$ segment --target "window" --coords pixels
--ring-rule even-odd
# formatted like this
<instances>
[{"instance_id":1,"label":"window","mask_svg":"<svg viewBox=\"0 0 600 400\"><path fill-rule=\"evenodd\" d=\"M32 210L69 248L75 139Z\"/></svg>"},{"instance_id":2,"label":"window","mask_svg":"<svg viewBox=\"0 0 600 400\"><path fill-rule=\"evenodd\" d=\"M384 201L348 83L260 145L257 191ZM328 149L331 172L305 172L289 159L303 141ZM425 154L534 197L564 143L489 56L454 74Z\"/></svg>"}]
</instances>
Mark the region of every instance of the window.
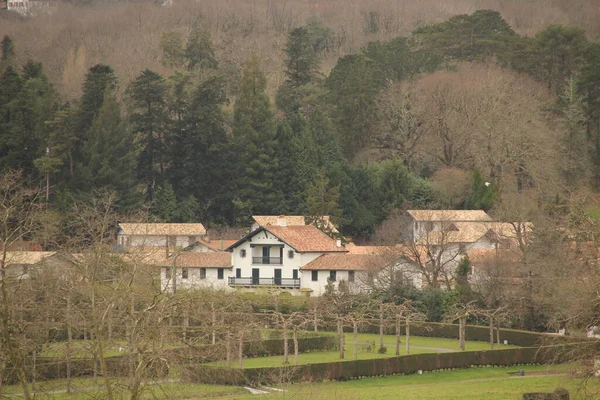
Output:
<instances>
[{"instance_id":1,"label":"window","mask_svg":"<svg viewBox=\"0 0 600 400\"><path fill-rule=\"evenodd\" d=\"M295 251L293 250L289 250L288 253L288 257L289 259L293 259L295 254Z\"/></svg>"},{"instance_id":2,"label":"window","mask_svg":"<svg viewBox=\"0 0 600 400\"><path fill-rule=\"evenodd\" d=\"M298 278L298 271L299 270L295 269L293 271L293 279L297 280Z\"/></svg>"},{"instance_id":3,"label":"window","mask_svg":"<svg viewBox=\"0 0 600 400\"><path fill-rule=\"evenodd\" d=\"M165 270L165 277L166 279L170 279L171 277L171 269L170 267L166 267Z\"/></svg>"},{"instance_id":4,"label":"window","mask_svg":"<svg viewBox=\"0 0 600 400\"><path fill-rule=\"evenodd\" d=\"M200 279L206 279L206 268L200 268Z\"/></svg>"},{"instance_id":5,"label":"window","mask_svg":"<svg viewBox=\"0 0 600 400\"><path fill-rule=\"evenodd\" d=\"M460 244L459 245L459 253L461 254L465 254L466 252L466 244L462 243Z\"/></svg>"},{"instance_id":6,"label":"window","mask_svg":"<svg viewBox=\"0 0 600 400\"><path fill-rule=\"evenodd\" d=\"M188 236L188 245L190 245L194 244L197 240L196 241L196 236Z\"/></svg>"},{"instance_id":7,"label":"window","mask_svg":"<svg viewBox=\"0 0 600 400\"><path fill-rule=\"evenodd\" d=\"M330 271L330 274L329 279L332 281L336 281L336 271Z\"/></svg>"},{"instance_id":8,"label":"window","mask_svg":"<svg viewBox=\"0 0 600 400\"><path fill-rule=\"evenodd\" d=\"M431 232L429 231L433 231L434 226L433 222L426 222L425 227L426 231Z\"/></svg>"},{"instance_id":9,"label":"window","mask_svg":"<svg viewBox=\"0 0 600 400\"><path fill-rule=\"evenodd\" d=\"M175 247L177 243L177 237L175 236L168 236L168 245L171 247Z\"/></svg>"},{"instance_id":10,"label":"window","mask_svg":"<svg viewBox=\"0 0 600 400\"><path fill-rule=\"evenodd\" d=\"M241 258L245 258L246 256L246 249L241 249L239 253L239 254Z\"/></svg>"},{"instance_id":11,"label":"window","mask_svg":"<svg viewBox=\"0 0 600 400\"><path fill-rule=\"evenodd\" d=\"M311 278L313 282L314 282L318 281L318 271L314 270L312 271L311 272Z\"/></svg>"},{"instance_id":12,"label":"window","mask_svg":"<svg viewBox=\"0 0 600 400\"><path fill-rule=\"evenodd\" d=\"M225 279L224 278L224 269L222 268L218 268L217 272L217 276L219 280Z\"/></svg>"},{"instance_id":13,"label":"window","mask_svg":"<svg viewBox=\"0 0 600 400\"><path fill-rule=\"evenodd\" d=\"M184 279L188 279L189 273L187 268L182 268L181 273L181 278Z\"/></svg>"},{"instance_id":14,"label":"window","mask_svg":"<svg viewBox=\"0 0 600 400\"><path fill-rule=\"evenodd\" d=\"M348 282L354 282L355 280L355 271L348 271Z\"/></svg>"},{"instance_id":15,"label":"window","mask_svg":"<svg viewBox=\"0 0 600 400\"><path fill-rule=\"evenodd\" d=\"M236 268L236 278L241 278L241 270L240 268Z\"/></svg>"}]
</instances>

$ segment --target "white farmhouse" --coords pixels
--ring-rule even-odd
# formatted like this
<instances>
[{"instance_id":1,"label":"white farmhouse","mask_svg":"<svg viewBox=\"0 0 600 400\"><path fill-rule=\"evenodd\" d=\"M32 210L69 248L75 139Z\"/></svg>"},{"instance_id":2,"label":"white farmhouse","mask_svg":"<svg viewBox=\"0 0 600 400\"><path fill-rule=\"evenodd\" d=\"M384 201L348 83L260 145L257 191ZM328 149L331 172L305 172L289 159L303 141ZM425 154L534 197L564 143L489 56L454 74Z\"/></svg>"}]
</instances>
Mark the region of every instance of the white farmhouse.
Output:
<instances>
[{"instance_id":1,"label":"white farmhouse","mask_svg":"<svg viewBox=\"0 0 600 400\"><path fill-rule=\"evenodd\" d=\"M446 230L451 224L459 222L492 222L492 218L483 210L408 210L402 215L403 231L403 235L406 240L417 241L429 232L437 232Z\"/></svg>"},{"instance_id":2,"label":"white farmhouse","mask_svg":"<svg viewBox=\"0 0 600 400\"><path fill-rule=\"evenodd\" d=\"M161 286L163 290L172 291L175 289L205 288L222 289L228 287L228 279L231 275L232 266L231 257L231 253L225 252L182 252L160 262L161 272Z\"/></svg>"},{"instance_id":3,"label":"white farmhouse","mask_svg":"<svg viewBox=\"0 0 600 400\"><path fill-rule=\"evenodd\" d=\"M183 248L191 245L202 239L207 233L203 224L199 223L120 223L117 235L117 243L126 249L134 247L163 247L169 252L178 247Z\"/></svg>"},{"instance_id":4,"label":"white farmhouse","mask_svg":"<svg viewBox=\"0 0 600 400\"><path fill-rule=\"evenodd\" d=\"M229 286L254 290L263 287L275 287L289 290L293 295L302 292L310 292L310 286L305 286L305 282L300 275L300 268L324 254L344 253L348 251L341 245L341 241L332 239L324 233L312 225L295 225L289 226L286 219L280 219L278 225L261 226L238 241L228 249L232 254L232 262L235 274L229 278Z\"/></svg>"},{"instance_id":5,"label":"white farmhouse","mask_svg":"<svg viewBox=\"0 0 600 400\"><path fill-rule=\"evenodd\" d=\"M34 269L43 267L57 253L53 251L49 252L43 251L8 251L5 256L4 263L0 266L7 278L19 279L30 278L31 274Z\"/></svg>"}]
</instances>

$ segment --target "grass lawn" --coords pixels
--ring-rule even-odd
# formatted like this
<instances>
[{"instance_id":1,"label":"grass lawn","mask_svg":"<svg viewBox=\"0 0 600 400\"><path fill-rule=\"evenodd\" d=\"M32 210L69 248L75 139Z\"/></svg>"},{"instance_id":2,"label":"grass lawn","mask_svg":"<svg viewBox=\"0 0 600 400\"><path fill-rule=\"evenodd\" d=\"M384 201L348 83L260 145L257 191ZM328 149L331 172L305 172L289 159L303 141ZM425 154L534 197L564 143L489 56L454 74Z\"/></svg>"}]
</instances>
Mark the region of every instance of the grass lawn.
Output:
<instances>
[{"instance_id":1,"label":"grass lawn","mask_svg":"<svg viewBox=\"0 0 600 400\"><path fill-rule=\"evenodd\" d=\"M384 336L384 343L388 351L384 354L378 354L377 349L379 341L379 335L375 334L358 334L358 360L395 357L395 336L389 335ZM411 336L411 354L428 353L435 353L447 351L459 351L459 344L457 339L434 338ZM336 361L344 361L353 360L353 353L354 349L353 338L353 334L346 333L346 350L345 359L339 359L339 351L315 352L300 354L298 360L300 364L309 364ZM243 368L275 367L283 365L283 355L251 358L244 359ZM466 350L489 350L489 343L484 342L468 341L466 344ZM401 344L400 355L406 355L405 344L405 337L401 336ZM375 351L367 352L365 348L367 342L371 343L375 341ZM215 362L207 365L224 366L224 362ZM517 346L501 345L500 347L496 346L495 348L512 348ZM293 352L290 356L290 364L294 364ZM234 359L232 366L238 366Z\"/></svg>"},{"instance_id":2,"label":"grass lawn","mask_svg":"<svg viewBox=\"0 0 600 400\"><path fill-rule=\"evenodd\" d=\"M149 385L144 391L144 398L152 399L159 398L220 398L246 394L249 392L241 387L231 386L196 384L192 384L176 382L165 383ZM72 390L72 394L65 393L66 387L65 380L58 380L46 381L38 384L35 393L36 398L53 399L88 400L91 398L105 398L105 393L101 380L96 380L89 378L73 379ZM3 387L2 395L12 395L22 393L20 386L14 385ZM118 398L127 398L128 394L118 382L114 381L113 386Z\"/></svg>"},{"instance_id":3,"label":"grass lawn","mask_svg":"<svg viewBox=\"0 0 600 400\"><path fill-rule=\"evenodd\" d=\"M472 368L461 370L429 372L422 375L394 376L369 378L344 382L330 382L281 386L286 392L263 395L238 395L221 397L225 399L242 399L273 400L280 399L313 400L339 399L348 400L361 399L376 400L391 399L414 400L430 399L475 400L520 400L524 392L551 392L558 387L565 387L571 391L571 399L580 400L586 398L576 390L582 382L582 378L576 379L568 376L568 366L522 366L503 368ZM527 373L523 377L507 375L509 371L516 371L523 368ZM593 382L591 389L596 390L600 389L600 384Z\"/></svg>"},{"instance_id":4,"label":"grass lawn","mask_svg":"<svg viewBox=\"0 0 600 400\"><path fill-rule=\"evenodd\" d=\"M343 382L326 382L294 384L278 386L285 391L262 395L251 395L242 387L178 383L166 383L147 387L143 398L196 399L210 398L222 400L245 399L266 400L290 399L305 400L327 400L331 399L350 400L366 399L371 400L396 399L409 400L431 399L478 400L521 400L523 392L550 392L559 387L565 387L571 391L571 399L576 400L585 399L576 389L583 383L582 378L574 378L568 373L574 369L575 365L559 365L555 366L528 366L471 368L459 370L430 372L419 375L401 375L360 379ZM59 393L51 393L50 390L61 390L65 388L64 380L43 382L36 393L36 398L80 400L103 396L103 390L99 389L100 382L95 382L91 379L75 379L73 385L75 389L73 394ZM19 393L19 388L14 386L6 386L2 394ZM116 395L120 398L126 398L128 393L116 384ZM600 390L600 384L592 379L588 384L591 390ZM507 373L525 369L525 377L512 376Z\"/></svg>"}]
</instances>

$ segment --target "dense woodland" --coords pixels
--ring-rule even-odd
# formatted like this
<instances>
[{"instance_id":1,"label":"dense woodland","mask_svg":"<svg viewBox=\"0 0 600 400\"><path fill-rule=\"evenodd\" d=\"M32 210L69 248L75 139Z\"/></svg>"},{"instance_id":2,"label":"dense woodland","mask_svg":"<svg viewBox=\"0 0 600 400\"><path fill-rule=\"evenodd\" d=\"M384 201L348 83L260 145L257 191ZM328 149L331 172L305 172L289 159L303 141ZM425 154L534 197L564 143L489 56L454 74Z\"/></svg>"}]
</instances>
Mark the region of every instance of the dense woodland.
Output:
<instances>
[{"instance_id":1,"label":"dense woodland","mask_svg":"<svg viewBox=\"0 0 600 400\"><path fill-rule=\"evenodd\" d=\"M19 170L30 186L43 188L47 201L60 219L69 213L74 202L103 189L116 191L122 214L148 206L155 219L166 221L200 221L210 226L245 226L251 214L333 215L346 235L369 238L395 210L408 208L481 208L495 211L498 218L526 220L538 215L561 217L575 212L594 213L587 205L598 185L600 156L600 45L590 40L582 28L550 24L532 36L518 35L497 11L481 10L415 29L408 35L366 43L358 52L341 56L328 73L323 73L322 62L336 41L336 33L315 16L289 30L283 47L284 79L271 94L264 71L270 63L257 53L248 57L239 71L216 51L206 18L198 13L188 34L165 30L155 50L161 64L174 72L166 76L137 64L138 75L130 81L120 79L112 66L102 63L91 66L80 83L81 94L73 99L45 74L50 62L26 61L19 39L7 34L2 41L0 168ZM365 14L364 33L376 35L386 27L380 13Z\"/></svg>"}]
</instances>

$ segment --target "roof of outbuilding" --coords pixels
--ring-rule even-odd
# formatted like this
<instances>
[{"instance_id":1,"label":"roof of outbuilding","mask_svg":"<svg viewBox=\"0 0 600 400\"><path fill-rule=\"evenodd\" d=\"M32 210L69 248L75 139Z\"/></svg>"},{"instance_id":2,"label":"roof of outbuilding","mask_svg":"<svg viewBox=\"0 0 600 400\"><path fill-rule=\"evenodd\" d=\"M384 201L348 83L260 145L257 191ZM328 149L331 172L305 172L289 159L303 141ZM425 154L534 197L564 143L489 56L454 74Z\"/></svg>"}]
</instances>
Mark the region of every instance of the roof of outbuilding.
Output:
<instances>
[{"instance_id":1,"label":"roof of outbuilding","mask_svg":"<svg viewBox=\"0 0 600 400\"><path fill-rule=\"evenodd\" d=\"M42 262L46 258L54 255L56 252L52 251L48 252L42 251L10 251L6 253L5 265L17 265L15 264L31 265L36 264Z\"/></svg>"},{"instance_id":2,"label":"roof of outbuilding","mask_svg":"<svg viewBox=\"0 0 600 400\"><path fill-rule=\"evenodd\" d=\"M305 265L300 269L305 270L337 270L360 271L369 271L378 270L384 267L390 263L390 257L366 254L325 254Z\"/></svg>"},{"instance_id":3,"label":"roof of outbuilding","mask_svg":"<svg viewBox=\"0 0 600 400\"><path fill-rule=\"evenodd\" d=\"M187 252L183 252L178 255L175 261L175 265L178 267L201 267L224 268L231 268L232 266L231 253L225 252L205 252L201 253ZM169 267L173 266L173 256L167 259L163 259L159 265L162 266Z\"/></svg>"},{"instance_id":4,"label":"roof of outbuilding","mask_svg":"<svg viewBox=\"0 0 600 400\"><path fill-rule=\"evenodd\" d=\"M492 221L492 219L484 210L407 210L406 213L418 221L445 221L449 222L456 221Z\"/></svg>"},{"instance_id":5,"label":"roof of outbuilding","mask_svg":"<svg viewBox=\"0 0 600 400\"><path fill-rule=\"evenodd\" d=\"M260 226L264 226L265 227L278 224L278 218L281 216L269 215L259 215L255 216L252 216L253 220ZM306 225L306 220L304 216L292 216L286 215L281 217L285 218L286 224L289 226L302 226Z\"/></svg>"},{"instance_id":6,"label":"roof of outbuilding","mask_svg":"<svg viewBox=\"0 0 600 400\"><path fill-rule=\"evenodd\" d=\"M130 235L158 235L162 236L169 235L180 235L185 236L206 235L206 229L203 224L199 223L120 223L119 226L124 233Z\"/></svg>"}]
</instances>

